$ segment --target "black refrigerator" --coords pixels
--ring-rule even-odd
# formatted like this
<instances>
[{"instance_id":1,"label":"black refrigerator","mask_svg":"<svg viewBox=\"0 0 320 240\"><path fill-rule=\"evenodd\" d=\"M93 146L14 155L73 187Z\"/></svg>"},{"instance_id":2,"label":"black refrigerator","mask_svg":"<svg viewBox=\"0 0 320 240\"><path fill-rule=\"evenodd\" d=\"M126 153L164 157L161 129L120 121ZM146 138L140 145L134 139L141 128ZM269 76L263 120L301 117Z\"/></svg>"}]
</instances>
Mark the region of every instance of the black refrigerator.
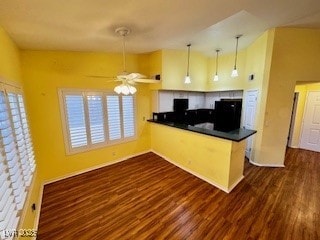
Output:
<instances>
[{"instance_id":1,"label":"black refrigerator","mask_svg":"<svg viewBox=\"0 0 320 240\"><path fill-rule=\"evenodd\" d=\"M240 128L241 112L242 104L242 100L234 100L224 99L226 100L216 101L215 104L215 113L214 130L223 131L223 132L227 132Z\"/></svg>"}]
</instances>

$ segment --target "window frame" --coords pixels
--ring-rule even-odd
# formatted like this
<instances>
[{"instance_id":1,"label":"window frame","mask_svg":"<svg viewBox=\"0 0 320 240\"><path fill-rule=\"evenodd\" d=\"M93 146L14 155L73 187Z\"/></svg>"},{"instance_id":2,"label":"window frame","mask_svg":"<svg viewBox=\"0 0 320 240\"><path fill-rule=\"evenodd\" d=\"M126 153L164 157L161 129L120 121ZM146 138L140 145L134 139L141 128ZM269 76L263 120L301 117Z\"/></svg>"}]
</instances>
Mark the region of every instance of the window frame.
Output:
<instances>
[{"instance_id":1,"label":"window frame","mask_svg":"<svg viewBox=\"0 0 320 240\"><path fill-rule=\"evenodd\" d=\"M1 169L0 170L2 177L6 179L5 181L0 181L0 185L5 191L2 195L2 200L4 196L8 199L4 206L9 206L9 208L5 214L5 218L9 216L11 218L0 219L2 222L6 221L6 223L11 225L6 225L7 229L14 229L18 227L25 211L26 206L32 185L36 170L36 164L34 155L33 144L28 118L26 110L25 100L22 88L18 85L0 81L0 90L3 100L2 104L6 105L6 111L8 118L8 126L5 128L10 128L10 135L12 135L11 143L15 149L15 164L13 165L5 149L7 144L10 144L3 141L4 137L2 131L0 142L0 148L2 152L0 160ZM0 239L4 233L1 228ZM19 189L15 187L19 182ZM6 120L2 119L3 123ZM10 100L11 97L14 101Z\"/></svg>"},{"instance_id":2,"label":"window frame","mask_svg":"<svg viewBox=\"0 0 320 240\"><path fill-rule=\"evenodd\" d=\"M134 128L134 135L131 137L124 137L123 119L122 102L122 96L124 95L119 95L112 91L108 90L81 89L76 89L62 88L58 90L60 110L62 129L66 155L71 155L111 146L125 143L137 140L137 110L136 99L135 95L131 95L133 98ZM81 95L83 100L87 140L87 145L79 147L72 148L71 139L69 132L68 120L67 113L66 95ZM102 103L104 130L105 141L100 143L93 143L91 142L89 114L88 101L87 97L94 95L102 95ZM109 129L107 109L107 100L106 96L110 96L110 95L119 97L120 124L121 130L121 139L111 140L109 138Z\"/></svg>"}]
</instances>

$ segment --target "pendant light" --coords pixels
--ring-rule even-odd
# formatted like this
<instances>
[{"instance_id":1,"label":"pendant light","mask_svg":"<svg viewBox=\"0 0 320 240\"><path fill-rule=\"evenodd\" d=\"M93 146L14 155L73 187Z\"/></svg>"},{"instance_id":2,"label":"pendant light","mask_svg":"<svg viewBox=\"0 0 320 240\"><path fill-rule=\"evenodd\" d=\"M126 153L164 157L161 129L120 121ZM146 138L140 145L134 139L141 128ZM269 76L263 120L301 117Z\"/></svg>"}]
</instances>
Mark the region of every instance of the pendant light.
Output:
<instances>
[{"instance_id":1,"label":"pendant light","mask_svg":"<svg viewBox=\"0 0 320 240\"><path fill-rule=\"evenodd\" d=\"M216 49L216 72L214 76L213 81L218 81L219 80L218 71L218 58L220 50L221 49Z\"/></svg>"},{"instance_id":2,"label":"pendant light","mask_svg":"<svg viewBox=\"0 0 320 240\"><path fill-rule=\"evenodd\" d=\"M186 84L190 84L191 82L191 80L189 74L189 69L190 55L190 50L191 44L189 44L187 45L188 49L188 54L187 69L187 73L185 77L184 83Z\"/></svg>"},{"instance_id":3,"label":"pendant light","mask_svg":"<svg viewBox=\"0 0 320 240\"><path fill-rule=\"evenodd\" d=\"M238 46L238 42L239 38L243 35L237 35L236 38L236 47L235 60L234 69L232 70L231 77L236 78L234 77L238 77L237 64L237 56Z\"/></svg>"}]
</instances>

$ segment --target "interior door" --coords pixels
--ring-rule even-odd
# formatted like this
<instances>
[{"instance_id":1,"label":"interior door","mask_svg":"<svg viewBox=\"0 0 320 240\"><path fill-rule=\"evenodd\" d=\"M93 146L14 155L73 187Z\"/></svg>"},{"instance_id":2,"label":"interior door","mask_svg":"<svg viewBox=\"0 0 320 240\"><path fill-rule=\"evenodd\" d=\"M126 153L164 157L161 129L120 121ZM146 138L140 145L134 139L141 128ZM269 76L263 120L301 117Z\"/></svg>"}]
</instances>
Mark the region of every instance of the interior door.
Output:
<instances>
[{"instance_id":1,"label":"interior door","mask_svg":"<svg viewBox=\"0 0 320 240\"><path fill-rule=\"evenodd\" d=\"M248 90L247 92L246 90L245 101L244 125L243 123L244 127L248 129L254 129L254 127L256 111L257 104L258 90ZM253 138L255 136L250 136L246 141L247 141L245 153L246 156L250 161L251 157L252 150Z\"/></svg>"},{"instance_id":2,"label":"interior door","mask_svg":"<svg viewBox=\"0 0 320 240\"><path fill-rule=\"evenodd\" d=\"M303 121L302 134L300 140L300 148L301 148L313 151L320 152L320 91L309 91L308 94L305 109Z\"/></svg>"}]
</instances>

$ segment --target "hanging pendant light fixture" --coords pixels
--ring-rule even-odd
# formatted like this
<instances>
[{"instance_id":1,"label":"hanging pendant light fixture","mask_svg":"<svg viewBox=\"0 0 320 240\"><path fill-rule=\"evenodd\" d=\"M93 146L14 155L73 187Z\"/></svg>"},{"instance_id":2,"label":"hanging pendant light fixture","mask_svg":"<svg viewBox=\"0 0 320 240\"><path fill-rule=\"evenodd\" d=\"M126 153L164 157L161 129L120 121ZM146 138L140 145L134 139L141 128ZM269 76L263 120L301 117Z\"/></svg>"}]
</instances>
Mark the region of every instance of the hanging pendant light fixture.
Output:
<instances>
[{"instance_id":1,"label":"hanging pendant light fixture","mask_svg":"<svg viewBox=\"0 0 320 240\"><path fill-rule=\"evenodd\" d=\"M218 58L220 50L221 49L216 49L216 72L214 76L213 81L218 81L219 80L218 71Z\"/></svg>"},{"instance_id":2,"label":"hanging pendant light fixture","mask_svg":"<svg viewBox=\"0 0 320 240\"><path fill-rule=\"evenodd\" d=\"M190 55L190 50L191 44L189 44L187 45L188 49L188 54L187 69L187 73L185 77L184 83L186 84L190 84L191 82L191 80L189 74L189 69Z\"/></svg>"},{"instance_id":3,"label":"hanging pendant light fixture","mask_svg":"<svg viewBox=\"0 0 320 240\"><path fill-rule=\"evenodd\" d=\"M237 64L237 58L238 46L238 42L239 38L243 35L237 35L236 38L236 47L235 60L234 69L232 70L231 77L236 78L234 77L238 77Z\"/></svg>"}]
</instances>

